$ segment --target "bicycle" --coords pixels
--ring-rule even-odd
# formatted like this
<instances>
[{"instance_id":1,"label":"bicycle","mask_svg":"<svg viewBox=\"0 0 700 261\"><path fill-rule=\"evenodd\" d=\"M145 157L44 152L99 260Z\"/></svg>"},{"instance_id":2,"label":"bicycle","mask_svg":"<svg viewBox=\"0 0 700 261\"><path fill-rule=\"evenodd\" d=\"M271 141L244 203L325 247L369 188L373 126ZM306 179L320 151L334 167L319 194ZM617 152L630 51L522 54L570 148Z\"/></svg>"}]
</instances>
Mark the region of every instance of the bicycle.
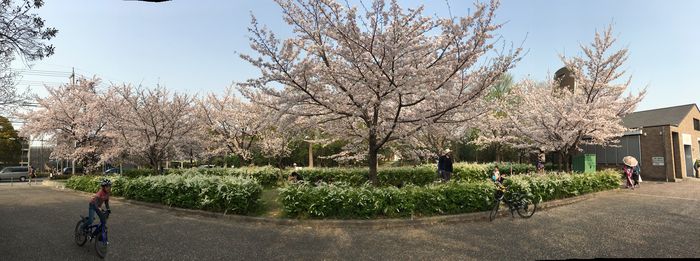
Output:
<instances>
[{"instance_id":1,"label":"bicycle","mask_svg":"<svg viewBox=\"0 0 700 261\"><path fill-rule=\"evenodd\" d=\"M503 190L499 189L496 193L493 207L489 216L489 220L493 221L497 215L499 207L501 202L504 202L509 208L512 217L514 217L514 212L518 211L517 212L520 217L525 218L530 218L536 212L537 205L534 201L525 195L521 193L515 192L510 191L510 185Z\"/></svg>"},{"instance_id":2,"label":"bicycle","mask_svg":"<svg viewBox=\"0 0 700 261\"><path fill-rule=\"evenodd\" d=\"M109 246L107 228L106 224L101 221L99 224L90 225L85 229L82 228L84 223L86 223L88 218L81 215L81 219L77 223L75 229L74 236L75 241L78 246L82 246L89 240L97 239L94 242L95 251L100 258L104 258L107 254L108 246ZM110 212L104 211L103 210L105 222L108 219Z\"/></svg>"}]
</instances>

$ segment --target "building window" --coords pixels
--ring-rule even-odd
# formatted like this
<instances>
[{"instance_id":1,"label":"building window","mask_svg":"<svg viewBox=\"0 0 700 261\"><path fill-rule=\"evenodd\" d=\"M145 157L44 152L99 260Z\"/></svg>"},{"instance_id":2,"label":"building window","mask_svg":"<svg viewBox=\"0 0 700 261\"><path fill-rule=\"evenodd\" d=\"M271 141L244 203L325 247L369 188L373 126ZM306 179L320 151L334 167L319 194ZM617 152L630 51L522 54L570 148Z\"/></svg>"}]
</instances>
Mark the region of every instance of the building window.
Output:
<instances>
[{"instance_id":1,"label":"building window","mask_svg":"<svg viewBox=\"0 0 700 261\"><path fill-rule=\"evenodd\" d=\"M694 128L696 131L700 131L700 120L696 119L693 119L694 124Z\"/></svg>"}]
</instances>

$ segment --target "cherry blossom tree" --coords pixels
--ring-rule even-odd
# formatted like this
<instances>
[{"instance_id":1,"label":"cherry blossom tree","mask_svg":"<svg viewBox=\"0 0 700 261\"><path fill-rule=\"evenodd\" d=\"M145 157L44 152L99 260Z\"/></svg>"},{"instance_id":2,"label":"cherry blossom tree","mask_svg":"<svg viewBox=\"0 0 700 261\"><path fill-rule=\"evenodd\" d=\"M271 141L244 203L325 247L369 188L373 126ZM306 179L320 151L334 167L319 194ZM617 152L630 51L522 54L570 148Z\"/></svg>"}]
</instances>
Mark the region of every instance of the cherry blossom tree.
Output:
<instances>
[{"instance_id":1,"label":"cherry blossom tree","mask_svg":"<svg viewBox=\"0 0 700 261\"><path fill-rule=\"evenodd\" d=\"M365 148L372 182L376 185L377 159L378 153L385 145L409 137L429 124L456 123L465 121L460 112L468 111L482 98L484 91L520 59L520 48L496 52L493 45L498 42L496 31L503 26L494 22L498 1L475 4L474 11L463 17L437 18L423 15L424 8L404 9L395 1L376 0L360 14L357 8L331 0L276 0L283 12L284 19L293 29L295 35L283 41L267 28L260 26L254 16L249 30L251 46L258 56L244 55L240 56L261 70L261 76L241 84L243 94L254 102L259 102L256 97L269 96L265 105L288 114L313 118L325 132L350 141L357 148Z\"/></svg>"},{"instance_id":2,"label":"cherry blossom tree","mask_svg":"<svg viewBox=\"0 0 700 261\"><path fill-rule=\"evenodd\" d=\"M485 100L486 111L478 121L474 121L472 126L478 130L478 136L470 143L482 147L491 146L496 153L496 161L501 162L503 150L510 147L515 147L520 143L520 139L514 130L514 126L510 120L507 114L510 110L518 101L517 97L511 94L513 83L511 75L504 75L490 90Z\"/></svg>"},{"instance_id":3,"label":"cherry blossom tree","mask_svg":"<svg viewBox=\"0 0 700 261\"><path fill-rule=\"evenodd\" d=\"M612 46L615 42L611 27L601 34L596 32L594 41L589 45L581 45L583 56L568 59L562 56L561 58L575 81L573 88L562 88L557 80L550 80L540 83L530 80L522 81L513 91L519 101L507 115L511 121L510 125L522 138L521 146L528 146L544 151L556 151L564 161L567 170L569 170L570 156L580 149L581 144L609 145L616 142L626 129L622 124L621 117L633 111L644 96L646 89L637 94L624 95L631 83L631 78L623 78L625 71L621 69L628 56L628 49L613 50Z\"/></svg>"},{"instance_id":4,"label":"cherry blossom tree","mask_svg":"<svg viewBox=\"0 0 700 261\"><path fill-rule=\"evenodd\" d=\"M24 103L31 99L29 94L18 89L15 80L17 75L10 70L10 65L17 55L25 61L32 61L42 59L53 54L55 47L45 42L54 38L58 31L54 28L46 27L44 20L32 11L38 9L43 6L44 1L40 0L22 0L18 1L6 0L1 0L0 6L0 39L0 112L6 112L15 107Z\"/></svg>"},{"instance_id":5,"label":"cherry blossom tree","mask_svg":"<svg viewBox=\"0 0 700 261\"><path fill-rule=\"evenodd\" d=\"M133 87L127 84L111 86L106 94L103 106L107 109L110 117L109 124L110 136L116 141L109 155L128 155L138 161L147 163L150 167L161 170L162 164L165 160L171 159L174 155L183 154L184 144L191 141L189 137L193 128L193 98L189 95L178 93L171 93L163 87L159 86L155 88Z\"/></svg>"},{"instance_id":6,"label":"cherry blossom tree","mask_svg":"<svg viewBox=\"0 0 700 261\"><path fill-rule=\"evenodd\" d=\"M74 159L89 171L93 169L103 160L102 155L109 147L111 142L107 134L107 115L102 105L102 97L97 88L100 82L98 78L88 79L80 78L75 85L67 84L56 87L46 87L49 95L45 98L37 98L38 109L20 115L26 122L21 131L23 136L41 136L48 137L50 142L55 144L51 157L56 158Z\"/></svg>"},{"instance_id":7,"label":"cherry blossom tree","mask_svg":"<svg viewBox=\"0 0 700 261\"><path fill-rule=\"evenodd\" d=\"M210 94L197 102L198 136L209 155L238 155L247 160L252 159L253 153L258 152L267 157L279 159L288 155L291 151L290 144L299 134L306 124L291 115L285 115L259 103L248 102L240 99L235 95L235 89L229 88L224 95L220 97L214 94Z\"/></svg>"},{"instance_id":8,"label":"cherry blossom tree","mask_svg":"<svg viewBox=\"0 0 700 261\"><path fill-rule=\"evenodd\" d=\"M214 94L209 94L208 96L197 102L197 118L200 119L199 130L199 134L210 154L215 155L219 155L232 154L241 156L244 159L250 159L256 142L260 141L262 133L269 130L279 117L278 113L258 104L243 101L235 96L235 89L229 88L223 96L219 97Z\"/></svg>"}]
</instances>

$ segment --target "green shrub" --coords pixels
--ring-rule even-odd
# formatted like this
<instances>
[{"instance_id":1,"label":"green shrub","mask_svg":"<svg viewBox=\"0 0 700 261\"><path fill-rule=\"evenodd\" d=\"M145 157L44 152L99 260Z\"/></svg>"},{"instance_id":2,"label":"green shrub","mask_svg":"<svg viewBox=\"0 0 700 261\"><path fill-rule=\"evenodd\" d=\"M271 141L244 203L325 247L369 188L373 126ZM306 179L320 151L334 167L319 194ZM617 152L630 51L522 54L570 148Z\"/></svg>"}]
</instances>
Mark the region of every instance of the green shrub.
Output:
<instances>
[{"instance_id":1,"label":"green shrub","mask_svg":"<svg viewBox=\"0 0 700 261\"><path fill-rule=\"evenodd\" d=\"M331 184L321 183L316 187L307 182L293 184L280 189L280 196L285 214L291 217L314 218L362 218L385 217L404 217L418 215L453 214L489 210L492 203L495 187L492 182L483 180L474 182L458 181L443 183L435 183L424 186L408 185L402 188L390 187L373 187L367 184L356 186L352 184L341 182ZM619 175L614 171L605 171L587 174L569 174L551 173L543 175L518 175L506 179L506 185L510 186L512 191L529 195L537 201L543 201L564 198L599 191L617 188L619 184ZM473 170L469 170L462 173L479 173L480 169L470 166Z\"/></svg>"},{"instance_id":2,"label":"green shrub","mask_svg":"<svg viewBox=\"0 0 700 261\"><path fill-rule=\"evenodd\" d=\"M128 177L135 177L148 176L159 175L158 171L153 169L125 169L123 170L122 171L122 175Z\"/></svg>"},{"instance_id":3,"label":"green shrub","mask_svg":"<svg viewBox=\"0 0 700 261\"><path fill-rule=\"evenodd\" d=\"M487 180L491 177L492 168L485 164L463 163L455 163L453 166L453 179L471 182L476 181L482 181Z\"/></svg>"},{"instance_id":4,"label":"green shrub","mask_svg":"<svg viewBox=\"0 0 700 261\"><path fill-rule=\"evenodd\" d=\"M146 202L161 203L166 205L184 208L189 208L240 214L248 214L259 208L262 188L256 180L247 177L227 176L201 175L193 171L179 174L151 176L143 176L134 178L124 177L109 177L113 180L112 191L113 195ZM73 189L91 192L96 192L99 188L99 183L103 176L77 176L68 180L66 186Z\"/></svg>"},{"instance_id":5,"label":"green shrub","mask_svg":"<svg viewBox=\"0 0 700 261\"><path fill-rule=\"evenodd\" d=\"M489 180L497 163L482 164L466 163L456 163L453 168L454 168L453 178L466 181L474 181ZM498 163L499 169L500 172L510 174L510 170L512 166L513 175L518 175L532 173L536 172L536 167L530 164L508 163Z\"/></svg>"},{"instance_id":6,"label":"green shrub","mask_svg":"<svg viewBox=\"0 0 700 261\"><path fill-rule=\"evenodd\" d=\"M434 182L437 177L437 173L436 169L426 165L414 167L397 167L379 168L377 176L379 182L381 186L401 186L411 184L422 186ZM369 181L369 168L305 168L300 170L296 170L304 180L313 183L319 182L336 183L340 182L355 186L361 186Z\"/></svg>"},{"instance_id":7,"label":"green shrub","mask_svg":"<svg viewBox=\"0 0 700 261\"><path fill-rule=\"evenodd\" d=\"M87 175L80 176L71 176L66 183L66 187L71 189L89 192L95 193L99 190L100 186L101 177L97 176Z\"/></svg>"},{"instance_id":8,"label":"green shrub","mask_svg":"<svg viewBox=\"0 0 700 261\"><path fill-rule=\"evenodd\" d=\"M323 184L316 186L312 186L307 182L297 183L280 189L280 196L285 214L291 217L301 217L322 218L326 217L345 218L369 218L381 216L386 217L404 217L418 215L450 214L470 212L489 209L495 188L492 184L485 182L470 183L464 182L453 182L442 184L431 184L423 187L410 185L401 188L391 187L373 187L369 185L353 186L347 183Z\"/></svg>"},{"instance_id":9,"label":"green shrub","mask_svg":"<svg viewBox=\"0 0 700 261\"><path fill-rule=\"evenodd\" d=\"M588 193L612 189L619 187L619 174L611 170L605 170L594 173L549 173L545 175L522 175L516 176L506 179L505 184L510 185L512 190L532 195L534 199L544 201L569 197L576 196Z\"/></svg>"},{"instance_id":10,"label":"green shrub","mask_svg":"<svg viewBox=\"0 0 700 261\"><path fill-rule=\"evenodd\" d=\"M50 180L66 180L73 176L71 175L54 175L49 177Z\"/></svg>"},{"instance_id":11,"label":"green shrub","mask_svg":"<svg viewBox=\"0 0 700 261\"><path fill-rule=\"evenodd\" d=\"M419 186L423 186L433 182L437 179L437 169L431 166L424 166L410 167L404 167L382 168L378 169L378 179L380 184L387 185L398 186L410 183Z\"/></svg>"},{"instance_id":12,"label":"green shrub","mask_svg":"<svg viewBox=\"0 0 700 261\"><path fill-rule=\"evenodd\" d=\"M169 174L182 174L190 172L211 176L229 176L250 177L256 179L262 186L271 186L275 185L286 177L285 173L280 169L269 166L265 166L263 167L254 167L232 168L202 168L180 169L173 169L169 170Z\"/></svg>"}]
</instances>

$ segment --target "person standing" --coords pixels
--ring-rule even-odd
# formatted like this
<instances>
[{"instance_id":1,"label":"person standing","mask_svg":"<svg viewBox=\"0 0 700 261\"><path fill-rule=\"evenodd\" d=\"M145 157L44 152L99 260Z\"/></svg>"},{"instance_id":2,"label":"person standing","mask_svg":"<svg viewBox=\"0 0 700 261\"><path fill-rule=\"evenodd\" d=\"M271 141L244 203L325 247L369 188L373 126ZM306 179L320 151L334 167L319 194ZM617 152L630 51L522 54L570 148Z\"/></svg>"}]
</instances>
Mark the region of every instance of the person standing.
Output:
<instances>
[{"instance_id":1,"label":"person standing","mask_svg":"<svg viewBox=\"0 0 700 261\"><path fill-rule=\"evenodd\" d=\"M29 165L28 168L28 173L27 175L29 179L29 183L30 185L32 181L35 177L35 168L34 170L33 166Z\"/></svg>"},{"instance_id":2,"label":"person standing","mask_svg":"<svg viewBox=\"0 0 700 261\"><path fill-rule=\"evenodd\" d=\"M502 178L500 173L498 165L494 165L494 168L492 173L492 177L491 177L494 182L502 182Z\"/></svg>"},{"instance_id":3,"label":"person standing","mask_svg":"<svg viewBox=\"0 0 700 261\"><path fill-rule=\"evenodd\" d=\"M699 174L700 164L700 159L697 159L694 163L695 176L696 178L700 178L700 172Z\"/></svg>"},{"instance_id":4,"label":"person standing","mask_svg":"<svg viewBox=\"0 0 700 261\"><path fill-rule=\"evenodd\" d=\"M639 164L637 164L637 165L633 167L632 179L633 183L633 187L640 187L639 183L641 182L641 170Z\"/></svg>"},{"instance_id":5,"label":"person standing","mask_svg":"<svg viewBox=\"0 0 700 261\"><path fill-rule=\"evenodd\" d=\"M443 155L439 157L438 162L438 172L442 180L442 181L446 182L450 180L452 172L453 172L453 164L451 156L451 151L450 149L446 149Z\"/></svg>"}]
</instances>

